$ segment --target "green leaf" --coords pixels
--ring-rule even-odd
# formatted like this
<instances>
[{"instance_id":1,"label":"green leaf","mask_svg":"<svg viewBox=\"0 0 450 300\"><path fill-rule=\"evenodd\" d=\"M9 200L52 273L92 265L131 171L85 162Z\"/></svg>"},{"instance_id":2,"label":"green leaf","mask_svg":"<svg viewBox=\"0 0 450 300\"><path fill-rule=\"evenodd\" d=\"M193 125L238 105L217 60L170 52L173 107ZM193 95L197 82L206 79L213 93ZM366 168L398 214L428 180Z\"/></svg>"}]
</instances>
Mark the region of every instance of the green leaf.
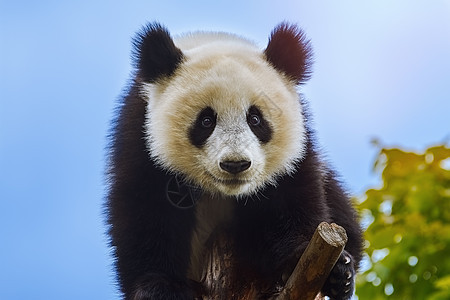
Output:
<instances>
[{"instance_id":1,"label":"green leaf","mask_svg":"<svg viewBox=\"0 0 450 300\"><path fill-rule=\"evenodd\" d=\"M378 141L379 154L374 164L374 171L381 175L383 182L382 188L367 190L363 196L357 197L358 208L362 213L362 220L366 229L365 238L368 242L367 253L371 261L369 269L358 275L356 293L360 299L430 299L435 300L450 299L450 260L447 259L450 247L450 148L446 145L433 146L422 153L409 152L401 149L381 147ZM394 291L392 295L385 295L385 284L392 284Z\"/></svg>"}]
</instances>

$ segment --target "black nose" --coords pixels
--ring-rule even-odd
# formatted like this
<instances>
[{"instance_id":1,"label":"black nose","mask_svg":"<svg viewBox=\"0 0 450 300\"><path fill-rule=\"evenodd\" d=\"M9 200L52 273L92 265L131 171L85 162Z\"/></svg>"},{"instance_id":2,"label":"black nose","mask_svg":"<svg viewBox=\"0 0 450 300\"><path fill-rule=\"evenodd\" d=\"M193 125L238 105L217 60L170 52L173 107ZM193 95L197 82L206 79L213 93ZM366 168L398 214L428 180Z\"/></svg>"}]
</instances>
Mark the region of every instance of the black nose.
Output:
<instances>
[{"instance_id":1,"label":"black nose","mask_svg":"<svg viewBox=\"0 0 450 300\"><path fill-rule=\"evenodd\" d=\"M240 160L242 161L224 161L219 164L222 169L232 174L237 174L248 169L250 167L251 163L250 161Z\"/></svg>"}]
</instances>

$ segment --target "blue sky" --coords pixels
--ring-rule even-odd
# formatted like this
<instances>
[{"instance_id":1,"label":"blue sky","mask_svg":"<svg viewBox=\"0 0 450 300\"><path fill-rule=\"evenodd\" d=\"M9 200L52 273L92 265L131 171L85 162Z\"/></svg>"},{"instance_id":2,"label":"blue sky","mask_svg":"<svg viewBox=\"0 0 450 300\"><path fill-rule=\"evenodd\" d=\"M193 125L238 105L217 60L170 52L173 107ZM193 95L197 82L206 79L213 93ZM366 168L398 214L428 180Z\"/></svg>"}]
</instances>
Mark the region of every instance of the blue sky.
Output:
<instances>
[{"instance_id":1,"label":"blue sky","mask_svg":"<svg viewBox=\"0 0 450 300\"><path fill-rule=\"evenodd\" d=\"M282 20L294 21L304 28L314 47L315 61L313 78L301 90L310 102L319 142L328 158L340 173L353 194L361 194L366 188L377 184L377 177L370 172L377 151L370 143L371 138L379 138L384 144L418 150L450 139L450 1L375 0L367 1L206 1L12 1L0 0L0 299L118 299L103 225L102 206L105 194L104 175L106 135L115 105L130 76L131 37L146 21L159 20L175 34L196 29L230 31L252 38L264 49L271 29Z\"/></svg>"}]
</instances>

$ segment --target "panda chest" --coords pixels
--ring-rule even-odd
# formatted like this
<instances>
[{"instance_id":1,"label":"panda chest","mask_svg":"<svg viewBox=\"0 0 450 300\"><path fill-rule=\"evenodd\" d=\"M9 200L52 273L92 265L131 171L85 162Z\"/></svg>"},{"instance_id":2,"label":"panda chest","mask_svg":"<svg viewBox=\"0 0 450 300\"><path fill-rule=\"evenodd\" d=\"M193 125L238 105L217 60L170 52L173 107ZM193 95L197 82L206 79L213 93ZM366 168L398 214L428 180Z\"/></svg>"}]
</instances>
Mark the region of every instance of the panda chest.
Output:
<instances>
[{"instance_id":1,"label":"panda chest","mask_svg":"<svg viewBox=\"0 0 450 300\"><path fill-rule=\"evenodd\" d=\"M227 224L232 220L235 200L229 198L217 197L209 197L205 195L197 202L195 214L196 218L196 225L193 231L191 239L191 247L190 268L187 275L192 279L197 281L201 281L208 258L208 247L212 244L212 240L222 229L226 228Z\"/></svg>"}]
</instances>

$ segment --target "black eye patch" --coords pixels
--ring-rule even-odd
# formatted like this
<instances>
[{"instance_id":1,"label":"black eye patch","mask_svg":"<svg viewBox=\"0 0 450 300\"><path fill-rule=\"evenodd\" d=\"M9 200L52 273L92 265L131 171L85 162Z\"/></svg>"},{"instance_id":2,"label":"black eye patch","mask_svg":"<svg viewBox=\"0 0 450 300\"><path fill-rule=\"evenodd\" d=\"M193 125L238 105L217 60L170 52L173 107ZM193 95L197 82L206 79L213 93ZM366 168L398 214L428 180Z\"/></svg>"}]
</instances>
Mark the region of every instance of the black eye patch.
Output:
<instances>
[{"instance_id":1,"label":"black eye patch","mask_svg":"<svg viewBox=\"0 0 450 300\"><path fill-rule=\"evenodd\" d=\"M190 127L189 132L189 138L192 144L197 147L202 147L205 143L208 138L214 131L216 125L217 115L214 110L210 107L206 107L199 113L194 124Z\"/></svg>"},{"instance_id":2,"label":"black eye patch","mask_svg":"<svg viewBox=\"0 0 450 300\"><path fill-rule=\"evenodd\" d=\"M247 122L250 128L255 135L262 143L266 143L271 140L273 131L270 125L264 117L258 107L254 105L251 105L247 113Z\"/></svg>"}]
</instances>

